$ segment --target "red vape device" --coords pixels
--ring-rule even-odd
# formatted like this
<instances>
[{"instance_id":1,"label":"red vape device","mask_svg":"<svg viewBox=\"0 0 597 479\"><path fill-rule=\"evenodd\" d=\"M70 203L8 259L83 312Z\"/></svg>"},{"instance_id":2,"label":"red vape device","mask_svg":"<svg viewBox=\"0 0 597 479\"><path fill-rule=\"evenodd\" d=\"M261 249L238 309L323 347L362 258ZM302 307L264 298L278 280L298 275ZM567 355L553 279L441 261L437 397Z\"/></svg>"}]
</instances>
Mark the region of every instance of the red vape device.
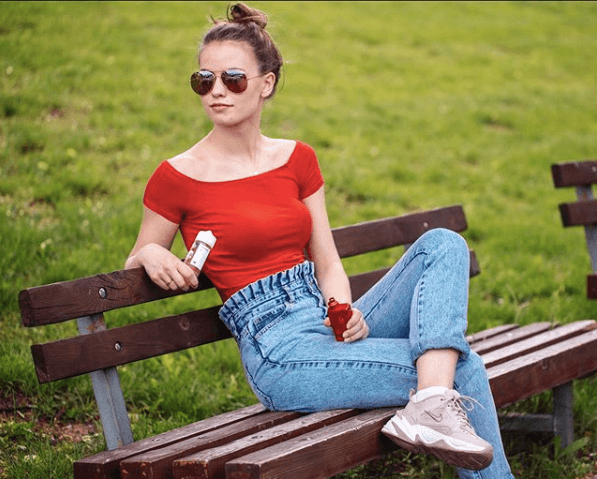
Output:
<instances>
[{"instance_id":1,"label":"red vape device","mask_svg":"<svg viewBox=\"0 0 597 479\"><path fill-rule=\"evenodd\" d=\"M342 335L347 328L346 326L352 315L352 310L350 304L346 303L338 303L334 298L330 298L328 305L328 316L337 341L345 341Z\"/></svg>"}]
</instances>

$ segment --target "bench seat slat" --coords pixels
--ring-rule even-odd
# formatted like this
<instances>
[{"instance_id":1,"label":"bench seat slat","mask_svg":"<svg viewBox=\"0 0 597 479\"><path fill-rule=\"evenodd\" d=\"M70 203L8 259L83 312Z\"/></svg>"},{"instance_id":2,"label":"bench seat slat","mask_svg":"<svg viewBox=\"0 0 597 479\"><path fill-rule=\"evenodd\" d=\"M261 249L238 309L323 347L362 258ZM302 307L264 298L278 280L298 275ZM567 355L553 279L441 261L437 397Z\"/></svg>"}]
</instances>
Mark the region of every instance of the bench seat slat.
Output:
<instances>
[{"instance_id":1,"label":"bench seat slat","mask_svg":"<svg viewBox=\"0 0 597 479\"><path fill-rule=\"evenodd\" d=\"M489 368L488 373L496 407L500 408L528 398L541 392L549 390L573 380L587 375L597 370L597 329L583 334L505 363Z\"/></svg>"},{"instance_id":2,"label":"bench seat slat","mask_svg":"<svg viewBox=\"0 0 597 479\"><path fill-rule=\"evenodd\" d=\"M591 319L568 324L525 338L521 338L516 342L508 345L497 350L493 350L482 355L486 368L493 367L521 356L529 354L557 343L592 330L597 328L597 323Z\"/></svg>"},{"instance_id":3,"label":"bench seat slat","mask_svg":"<svg viewBox=\"0 0 597 479\"><path fill-rule=\"evenodd\" d=\"M478 341L472 345L472 349L479 354L485 354L504 347L540 333L551 329L552 324L548 322L543 322L539 323L534 323L526 326L503 332L503 333L482 341Z\"/></svg>"},{"instance_id":4,"label":"bench seat slat","mask_svg":"<svg viewBox=\"0 0 597 479\"><path fill-rule=\"evenodd\" d=\"M268 411L261 414L209 432L204 434L135 456L126 459L120 463L121 479L136 478L170 479L172 475L172 464L175 460L203 450L219 446L235 440L301 417L303 414L295 412L274 412Z\"/></svg>"},{"instance_id":5,"label":"bench seat slat","mask_svg":"<svg viewBox=\"0 0 597 479\"><path fill-rule=\"evenodd\" d=\"M551 166L552 172L552 176L555 188L575 186L583 186L597 182L597 160L587 160L583 161L554 164Z\"/></svg>"},{"instance_id":6,"label":"bench seat slat","mask_svg":"<svg viewBox=\"0 0 597 479\"><path fill-rule=\"evenodd\" d=\"M395 413L395 408L384 408L369 411L338 423L295 438L230 461L225 466L227 478L234 479L281 478L279 477L320 479L327 478L398 449L393 443L379 432L384 423Z\"/></svg>"},{"instance_id":7,"label":"bench seat slat","mask_svg":"<svg viewBox=\"0 0 597 479\"><path fill-rule=\"evenodd\" d=\"M591 225L597 223L597 200L593 199L594 200L585 200L572 203L568 203L560 204L559 207L563 225L566 227L584 225Z\"/></svg>"},{"instance_id":8,"label":"bench seat slat","mask_svg":"<svg viewBox=\"0 0 597 479\"><path fill-rule=\"evenodd\" d=\"M240 409L220 414L186 426L179 428L145 439L140 440L120 448L101 452L95 455L83 458L74 463L74 478L93 479L120 478L119 465L121 460L153 450L215 430L264 413L266 410L260 403Z\"/></svg>"},{"instance_id":9,"label":"bench seat slat","mask_svg":"<svg viewBox=\"0 0 597 479\"><path fill-rule=\"evenodd\" d=\"M327 427L333 424L358 414L356 409L340 409L313 413L263 431L245 437L218 447L208 449L174 461L173 466L173 475L177 478L186 478L205 479L217 477L224 477L225 471L225 464L230 460L310 432L323 427Z\"/></svg>"},{"instance_id":10,"label":"bench seat slat","mask_svg":"<svg viewBox=\"0 0 597 479\"><path fill-rule=\"evenodd\" d=\"M504 324L482 331L467 336L467 340L471 346L481 341L486 340L503 333L518 328L519 326L515 324Z\"/></svg>"}]
</instances>

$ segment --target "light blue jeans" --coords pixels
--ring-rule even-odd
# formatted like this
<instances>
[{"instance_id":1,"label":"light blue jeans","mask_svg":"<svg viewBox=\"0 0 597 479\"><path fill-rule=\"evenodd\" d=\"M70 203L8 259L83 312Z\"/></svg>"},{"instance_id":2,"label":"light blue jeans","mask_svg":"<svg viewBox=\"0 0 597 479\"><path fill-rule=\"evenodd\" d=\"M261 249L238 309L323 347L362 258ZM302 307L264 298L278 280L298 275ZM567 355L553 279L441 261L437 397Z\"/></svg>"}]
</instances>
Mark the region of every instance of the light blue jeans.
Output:
<instances>
[{"instance_id":1,"label":"light blue jeans","mask_svg":"<svg viewBox=\"0 0 597 479\"><path fill-rule=\"evenodd\" d=\"M494 445L494 459L489 467L481 471L457 470L461 478L513 478L504 453L495 407L482 360L469 346L466 340L469 268L469 252L465 240L458 234L446 229L433 229L421 236L382 279L353 304L362 312L370 328L369 338L352 343L336 342L331 330L322 324L326 314L326 305L315 279L313 263L306 262L253 283L239 291L227 300L220 311L220 316L237 340L247 379L259 400L270 410L293 410L306 412L342 408L375 408L407 405L410 391L417 386L416 360L428 349L451 348L460 352L455 379L455 390L480 402L467 414L477 434Z\"/></svg>"}]
</instances>

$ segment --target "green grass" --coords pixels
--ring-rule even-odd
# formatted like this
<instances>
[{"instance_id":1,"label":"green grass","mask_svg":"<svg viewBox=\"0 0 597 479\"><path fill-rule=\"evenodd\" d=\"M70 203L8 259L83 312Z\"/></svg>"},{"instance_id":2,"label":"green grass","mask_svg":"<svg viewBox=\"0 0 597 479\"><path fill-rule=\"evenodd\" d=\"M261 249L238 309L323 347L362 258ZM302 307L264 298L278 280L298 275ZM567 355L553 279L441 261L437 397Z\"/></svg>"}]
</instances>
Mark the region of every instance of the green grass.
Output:
<instances>
[{"instance_id":1,"label":"green grass","mask_svg":"<svg viewBox=\"0 0 597 479\"><path fill-rule=\"evenodd\" d=\"M554 190L550 174L551 163L597 156L597 69L596 2L255 2L270 14L270 26L287 62L282 87L263 115L263 131L270 136L302 139L316 148L325 178L330 221L335 226L457 203L463 204L470 226L465 236L479 257L482 274L471 282L469 323L471 332L504 323L565 322L597 317L597 303L585 299L585 279L590 267L582 230L562 228L557 203L574 200L574 191ZM35 430L39 419L57 423L98 421L89 381L86 377L40 386L33 372L29 344L76 334L73 324L29 330L21 328L16 295L24 288L120 269L139 231L144 184L159 162L187 148L208 132L210 125L187 81L195 66L196 47L211 15L222 16L226 2L0 2L0 307L0 390L3 398L28 396L29 407L6 413L0 424L0 477L71 477L73 459L104 449L103 437L94 433L74 445ZM137 439L256 401L243 378L234 344L227 342L119 368ZM505 437L506 447L517 478L581 478L594 466L597 441L597 380L590 378L575 383L575 446L564 453L548 438ZM434 461L401 453L344 475L348 477L451 477L452 470ZM106 315L109 327L215 303L213 293L204 298L196 295ZM394 250L363 260L345 261L349 273L399 257ZM546 392L516 407L531 412L549 412L550 394ZM181 256L185 251L178 237L174 249Z\"/></svg>"}]
</instances>

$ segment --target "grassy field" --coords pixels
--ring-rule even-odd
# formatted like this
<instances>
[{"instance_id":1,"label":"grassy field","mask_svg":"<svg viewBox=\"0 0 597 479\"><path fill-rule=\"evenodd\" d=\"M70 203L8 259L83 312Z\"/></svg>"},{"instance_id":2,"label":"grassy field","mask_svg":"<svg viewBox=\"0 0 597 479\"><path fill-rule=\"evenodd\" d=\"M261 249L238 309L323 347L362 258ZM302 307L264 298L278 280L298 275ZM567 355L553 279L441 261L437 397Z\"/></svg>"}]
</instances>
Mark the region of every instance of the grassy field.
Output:
<instances>
[{"instance_id":1,"label":"grassy field","mask_svg":"<svg viewBox=\"0 0 597 479\"><path fill-rule=\"evenodd\" d=\"M271 15L270 27L286 59L282 89L264 112L263 131L268 136L301 139L316 148L326 181L330 220L334 226L457 203L463 204L470 226L465 236L477 253L483 273L471 282L469 328L471 332L505 323L564 322L597 317L597 303L585 299L585 275L591 270L582 229L563 229L556 205L574 199L574 191L555 191L550 176L551 163L592 158L597 156L597 35L597 2L254 2ZM159 162L187 148L208 132L210 126L187 80L196 67L196 48L210 16L224 14L226 2L0 2L0 339L0 478L71 478L73 460L105 448L88 378L84 377L42 386L37 383L29 351L30 344L77 333L73 323L26 331L20 324L16 295L23 288L121 269L139 229L144 184ZM142 438L220 412L256 402L243 377L234 344L227 342L120 368L135 438ZM506 447L517 478L577 478L597 473L597 379L591 378L575 382L575 443L564 452L548 437L505 437ZM434 461L398 452L387 460L346 473L342 477L453 477L453 470ZM192 296L107 315L108 326L183 311L217 302L213 293L202 297ZM349 272L398 258L400 251L387 251L367 260L346 261ZM516 406L525 411L542 412L550 410L549 392ZM179 238L173 250L182 256L185 251Z\"/></svg>"}]
</instances>

